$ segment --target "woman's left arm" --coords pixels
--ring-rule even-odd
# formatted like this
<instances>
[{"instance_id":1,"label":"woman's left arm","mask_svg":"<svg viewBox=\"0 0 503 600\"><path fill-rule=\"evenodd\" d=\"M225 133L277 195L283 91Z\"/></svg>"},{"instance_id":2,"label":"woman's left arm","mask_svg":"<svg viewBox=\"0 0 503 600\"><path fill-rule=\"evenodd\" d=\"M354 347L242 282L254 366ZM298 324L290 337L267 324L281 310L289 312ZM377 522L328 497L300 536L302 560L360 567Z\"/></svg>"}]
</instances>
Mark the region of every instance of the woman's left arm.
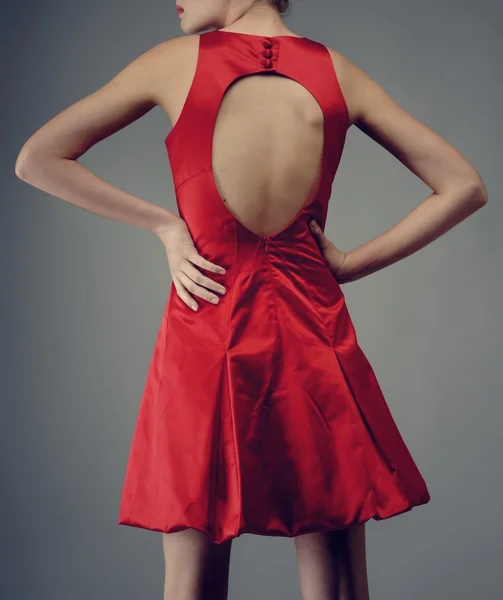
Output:
<instances>
[{"instance_id":1,"label":"woman's left arm","mask_svg":"<svg viewBox=\"0 0 503 600\"><path fill-rule=\"evenodd\" d=\"M337 53L336 63L352 120L358 128L391 153L433 190L431 195L389 230L353 250L346 253L343 270L337 277L339 282L354 281L394 263L424 247L486 204L488 200L486 188L476 168L461 153L438 134L405 111L380 85L350 60Z\"/></svg>"}]
</instances>

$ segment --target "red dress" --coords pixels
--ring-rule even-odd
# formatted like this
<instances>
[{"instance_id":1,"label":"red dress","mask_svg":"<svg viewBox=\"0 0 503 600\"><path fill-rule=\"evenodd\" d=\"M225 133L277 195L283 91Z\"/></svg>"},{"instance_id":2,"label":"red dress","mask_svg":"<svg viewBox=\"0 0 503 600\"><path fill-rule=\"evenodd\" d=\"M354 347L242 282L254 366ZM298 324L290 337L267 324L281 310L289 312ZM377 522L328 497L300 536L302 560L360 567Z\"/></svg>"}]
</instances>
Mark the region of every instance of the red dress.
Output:
<instances>
[{"instance_id":1,"label":"red dress","mask_svg":"<svg viewBox=\"0 0 503 600\"><path fill-rule=\"evenodd\" d=\"M307 223L313 216L324 230L333 180L341 157L349 123L347 109L327 47L306 37L282 36L271 37L214 30L200 35L197 70L181 114L165 141L174 181L178 208L201 255L226 269L225 275L201 271L228 289L216 306L196 296L200 309L195 313L178 296L172 283L154 348L137 419L122 492L118 524L170 533L191 527L204 533L218 544L245 533L286 537L341 528L353 523L385 519L430 502L428 489L395 423L370 364L359 345L342 290L327 266ZM324 137L321 172L317 191L288 225L273 235L259 236L242 225L231 213L218 193L212 170L212 138L218 110L228 86L240 76L269 70L290 77L312 92L324 114Z\"/></svg>"}]
</instances>

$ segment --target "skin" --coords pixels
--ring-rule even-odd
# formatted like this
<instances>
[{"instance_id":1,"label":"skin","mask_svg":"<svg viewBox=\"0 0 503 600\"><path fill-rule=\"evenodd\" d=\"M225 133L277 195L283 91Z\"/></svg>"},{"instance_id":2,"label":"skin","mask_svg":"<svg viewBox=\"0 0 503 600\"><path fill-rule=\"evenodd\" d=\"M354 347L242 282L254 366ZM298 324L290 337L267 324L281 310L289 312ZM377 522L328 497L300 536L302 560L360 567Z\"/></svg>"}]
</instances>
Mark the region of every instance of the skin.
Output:
<instances>
[{"instance_id":1,"label":"skin","mask_svg":"<svg viewBox=\"0 0 503 600\"><path fill-rule=\"evenodd\" d=\"M32 135L21 148L15 166L17 176L28 183L85 210L148 230L156 235L164 245L172 278L179 296L190 306L197 297L207 301L226 291L209 276L222 269L199 255L183 220L173 213L130 194L106 182L79 163L78 158L95 144L143 116L155 106L161 106L173 123L178 118L191 79L194 60L194 34L212 28L269 36L297 35L286 27L277 10L265 2L249 0L177 0L184 9L179 22L185 35L162 42L135 59L101 88L61 112ZM349 59L329 48L350 116L350 122L391 153L434 191L421 204L387 231L349 252L340 251L317 227L312 231L327 264L339 283L354 281L394 263L424 247L487 203L487 191L476 168L455 148L400 107L379 84ZM359 524L337 531L301 535L294 538L301 591L303 600L369 600L365 552L365 524ZM166 600L226 599L232 542L215 545L200 531L188 530L162 535L166 571L164 596Z\"/></svg>"}]
</instances>

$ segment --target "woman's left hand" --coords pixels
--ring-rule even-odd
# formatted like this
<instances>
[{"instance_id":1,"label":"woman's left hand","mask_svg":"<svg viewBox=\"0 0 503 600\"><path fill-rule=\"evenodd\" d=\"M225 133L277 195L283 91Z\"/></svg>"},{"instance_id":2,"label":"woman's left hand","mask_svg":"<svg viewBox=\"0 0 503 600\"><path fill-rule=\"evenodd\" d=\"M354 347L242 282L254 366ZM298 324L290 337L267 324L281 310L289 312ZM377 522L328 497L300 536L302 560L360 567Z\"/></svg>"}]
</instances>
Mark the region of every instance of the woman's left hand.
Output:
<instances>
[{"instance_id":1,"label":"woman's left hand","mask_svg":"<svg viewBox=\"0 0 503 600\"><path fill-rule=\"evenodd\" d=\"M310 230L313 236L316 240L322 254L330 270L339 283L346 281L343 269L346 257L346 253L336 248L334 244L327 238L315 220L311 219L309 223Z\"/></svg>"}]
</instances>

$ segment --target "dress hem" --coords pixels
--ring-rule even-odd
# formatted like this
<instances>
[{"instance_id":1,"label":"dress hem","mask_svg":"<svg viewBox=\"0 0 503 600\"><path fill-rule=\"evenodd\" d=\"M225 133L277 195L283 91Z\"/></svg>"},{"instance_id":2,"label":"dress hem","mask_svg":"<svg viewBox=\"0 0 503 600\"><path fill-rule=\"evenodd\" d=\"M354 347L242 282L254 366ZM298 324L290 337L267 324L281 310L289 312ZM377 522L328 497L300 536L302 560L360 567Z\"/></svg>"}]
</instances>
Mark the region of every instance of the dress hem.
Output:
<instances>
[{"instance_id":1,"label":"dress hem","mask_svg":"<svg viewBox=\"0 0 503 600\"><path fill-rule=\"evenodd\" d=\"M413 508L425 505L430 502L430 497L427 498L417 503L384 515L375 512L371 516L349 522L339 526L331 525L316 525L303 527L294 533L289 533L284 530L278 530L270 529L266 530L254 528L249 526L242 526L233 534L225 535L218 538L213 537L209 528L200 527L186 524L164 528L143 524L134 520L130 517L119 518L117 524L120 525L164 533L173 533L189 529L193 529L205 534L213 543L220 544L239 538L242 534L257 535L264 537L275 537L292 538L310 533L320 533L345 529L353 525L359 525L364 524L371 520L382 521L410 512Z\"/></svg>"}]
</instances>

